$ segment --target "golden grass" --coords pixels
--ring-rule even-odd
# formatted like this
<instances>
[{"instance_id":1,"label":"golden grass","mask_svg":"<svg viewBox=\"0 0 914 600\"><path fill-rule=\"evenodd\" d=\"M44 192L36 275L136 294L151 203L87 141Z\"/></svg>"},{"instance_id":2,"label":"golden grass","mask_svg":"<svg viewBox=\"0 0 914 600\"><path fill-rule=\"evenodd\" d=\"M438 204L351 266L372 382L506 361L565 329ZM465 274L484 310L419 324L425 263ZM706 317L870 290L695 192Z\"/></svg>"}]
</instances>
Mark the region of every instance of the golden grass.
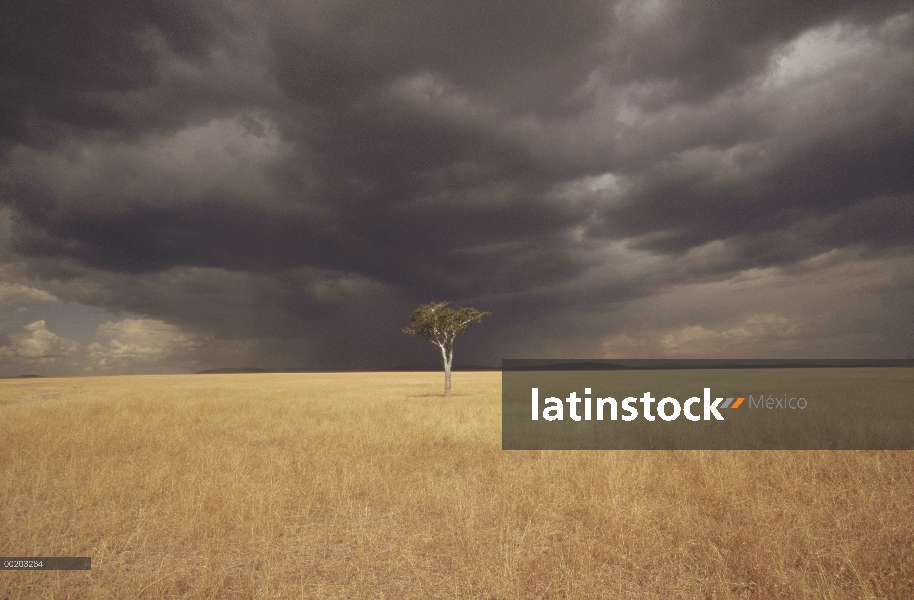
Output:
<instances>
[{"instance_id":1,"label":"golden grass","mask_svg":"<svg viewBox=\"0 0 914 600\"><path fill-rule=\"evenodd\" d=\"M914 598L914 452L719 452L501 451L500 373L454 373L454 397L443 400L441 373L220 375L0 380L0 556L92 556L91 572L0 572L0 598L484 598Z\"/></svg>"}]
</instances>

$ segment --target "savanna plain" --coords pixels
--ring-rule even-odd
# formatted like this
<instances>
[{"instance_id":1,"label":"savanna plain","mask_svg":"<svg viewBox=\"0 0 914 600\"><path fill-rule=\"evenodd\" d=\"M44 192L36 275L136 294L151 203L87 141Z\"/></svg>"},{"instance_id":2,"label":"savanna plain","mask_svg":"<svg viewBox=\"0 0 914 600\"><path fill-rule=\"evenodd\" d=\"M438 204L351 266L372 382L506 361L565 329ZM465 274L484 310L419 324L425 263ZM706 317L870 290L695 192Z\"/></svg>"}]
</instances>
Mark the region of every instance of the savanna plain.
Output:
<instances>
[{"instance_id":1,"label":"savanna plain","mask_svg":"<svg viewBox=\"0 0 914 600\"><path fill-rule=\"evenodd\" d=\"M454 395L442 398L442 373L374 373L203 375L0 380L0 556L91 556L92 571L0 571L0 599L41 598L478 598L483 600L541 598L914 598L914 452L640 451L501 451L501 373L454 373Z\"/></svg>"}]
</instances>

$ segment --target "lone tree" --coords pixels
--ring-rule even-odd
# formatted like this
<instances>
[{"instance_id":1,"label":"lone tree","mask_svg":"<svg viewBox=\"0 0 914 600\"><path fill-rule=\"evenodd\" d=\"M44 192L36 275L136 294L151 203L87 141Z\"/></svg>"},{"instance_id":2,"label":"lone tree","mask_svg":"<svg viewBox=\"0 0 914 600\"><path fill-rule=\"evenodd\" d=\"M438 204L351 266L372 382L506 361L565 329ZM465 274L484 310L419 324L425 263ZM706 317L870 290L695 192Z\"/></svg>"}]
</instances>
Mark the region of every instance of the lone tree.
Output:
<instances>
[{"instance_id":1,"label":"lone tree","mask_svg":"<svg viewBox=\"0 0 914 600\"><path fill-rule=\"evenodd\" d=\"M428 304L422 305L415 309L409 319L412 327L402 329L404 334L421 336L427 341L435 344L440 347L444 363L445 381L445 397L449 397L451 389L451 370L453 358L453 348L455 337L466 330L469 324L473 322L480 322L482 318L491 314L470 308L463 308L456 310L447 308L450 302L433 302Z\"/></svg>"}]
</instances>

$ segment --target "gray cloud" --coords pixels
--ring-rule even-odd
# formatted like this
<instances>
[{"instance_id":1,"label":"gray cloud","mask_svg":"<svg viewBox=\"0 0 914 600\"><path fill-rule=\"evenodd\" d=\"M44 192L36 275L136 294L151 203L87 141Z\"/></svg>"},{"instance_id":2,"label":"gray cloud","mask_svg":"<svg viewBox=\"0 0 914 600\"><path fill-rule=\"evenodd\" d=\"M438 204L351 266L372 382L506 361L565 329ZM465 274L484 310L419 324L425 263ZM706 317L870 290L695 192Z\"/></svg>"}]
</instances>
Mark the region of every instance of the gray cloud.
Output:
<instances>
[{"instance_id":1,"label":"gray cloud","mask_svg":"<svg viewBox=\"0 0 914 600\"><path fill-rule=\"evenodd\" d=\"M7 282L140 322L155 321L201 343L188 349L203 362L237 361L330 368L367 367L420 360L424 349L395 335L416 303L448 298L495 312L464 354L470 361L491 363L501 356L569 352L603 353L630 345L632 354L706 353L722 344L740 354L758 340L781 336L778 349L812 355L823 351L814 341L859 327L903 355L911 344L891 323L912 292L904 277L880 283L877 315L822 320L821 331L799 326L811 306L741 313L727 283L752 272L779 269L779 282L801 297L812 272L848 273L818 258L839 255L879 273L901 268L912 255L914 14L904 2L768 3L569 3L447 2L274 2L256 5L213 1L72 10L56 4L44 12L26 5L4 8L1 54L0 196L3 274ZM656 303L684 287L720 292L724 306L692 313L636 336L617 315L680 314Z\"/></svg>"},{"instance_id":2,"label":"gray cloud","mask_svg":"<svg viewBox=\"0 0 914 600\"><path fill-rule=\"evenodd\" d=\"M656 81L673 82L673 89L666 101L685 100L691 102L702 102L766 70L770 56L781 45L789 42L810 29L836 22L864 26L879 23L891 15L909 10L904 3L892 0L884 2L865 2L843 1L816 4L784 1L757 2L743 0L724 3L710 1L694 2L675 1L651 2L622 1L614 6L615 24L607 46L614 56L624 58L610 61L606 68L615 80Z\"/></svg>"},{"instance_id":3,"label":"gray cloud","mask_svg":"<svg viewBox=\"0 0 914 600\"><path fill-rule=\"evenodd\" d=\"M52 364L63 358L76 352L80 347L75 341L63 338L48 330L44 319L29 324L24 328L26 332L12 335L8 345L0 346L0 358L11 358L24 365L43 365Z\"/></svg>"}]
</instances>

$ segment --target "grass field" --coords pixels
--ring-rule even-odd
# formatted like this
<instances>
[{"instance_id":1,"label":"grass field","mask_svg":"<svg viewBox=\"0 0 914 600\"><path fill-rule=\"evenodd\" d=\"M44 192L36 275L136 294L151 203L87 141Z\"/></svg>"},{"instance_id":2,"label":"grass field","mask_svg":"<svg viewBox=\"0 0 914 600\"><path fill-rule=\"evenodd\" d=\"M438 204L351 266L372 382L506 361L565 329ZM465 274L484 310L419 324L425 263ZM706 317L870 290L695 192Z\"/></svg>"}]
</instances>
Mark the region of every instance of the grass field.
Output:
<instances>
[{"instance_id":1,"label":"grass field","mask_svg":"<svg viewBox=\"0 0 914 600\"><path fill-rule=\"evenodd\" d=\"M454 373L454 397L443 399L441 373L212 375L0 380L0 556L92 556L92 571L0 571L0 599L37 598L478 598L483 599L570 598L914 598L914 452L548 451L501 451L500 373Z\"/></svg>"}]
</instances>

